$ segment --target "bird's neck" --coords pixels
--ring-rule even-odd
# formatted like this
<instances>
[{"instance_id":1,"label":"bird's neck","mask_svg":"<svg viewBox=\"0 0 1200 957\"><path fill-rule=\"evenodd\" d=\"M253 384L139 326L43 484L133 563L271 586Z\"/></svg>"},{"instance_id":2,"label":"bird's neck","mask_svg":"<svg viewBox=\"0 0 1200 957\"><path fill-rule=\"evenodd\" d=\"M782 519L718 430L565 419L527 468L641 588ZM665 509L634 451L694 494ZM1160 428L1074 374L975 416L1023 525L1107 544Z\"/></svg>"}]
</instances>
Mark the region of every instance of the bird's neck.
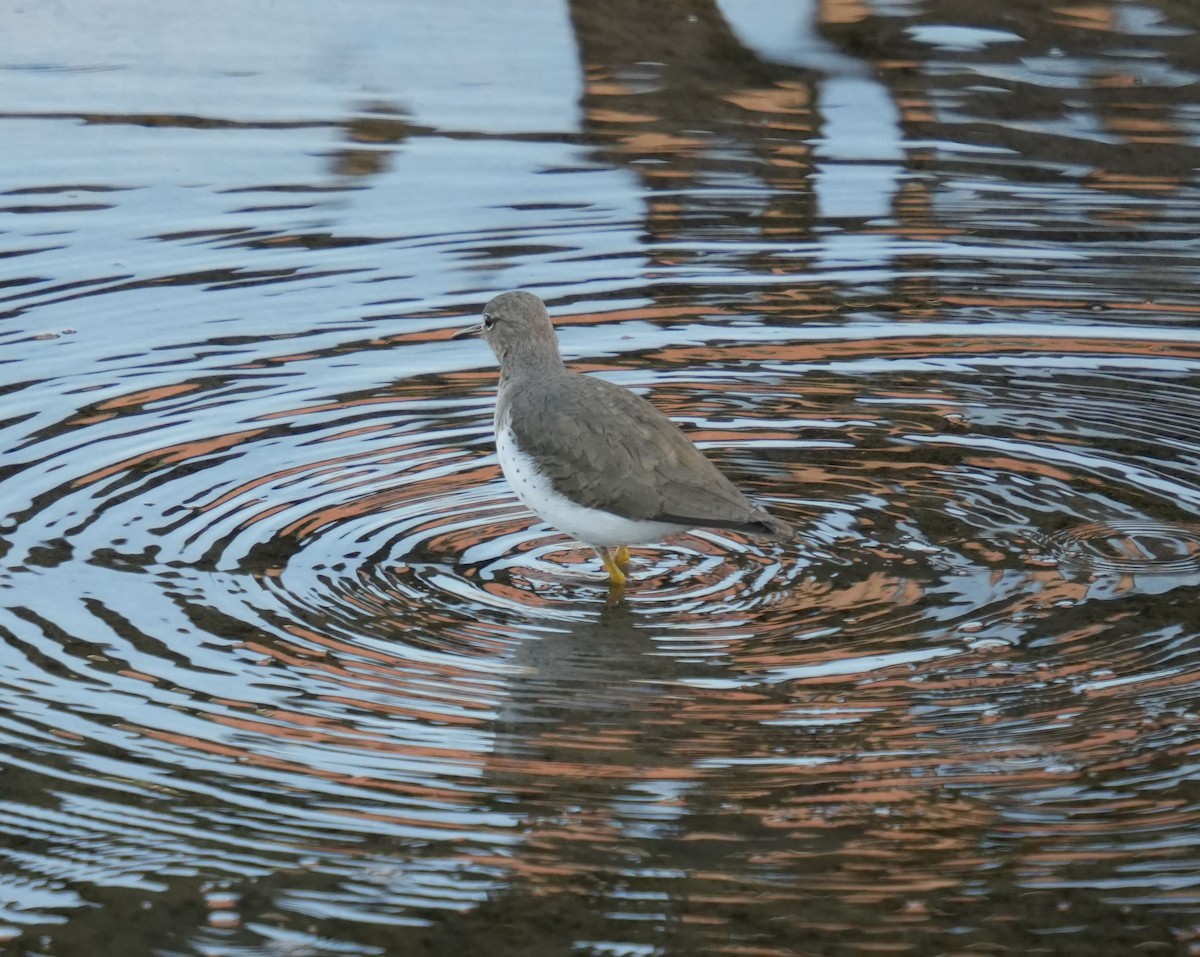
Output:
<instances>
[{"instance_id":1,"label":"bird's neck","mask_svg":"<svg viewBox=\"0 0 1200 957\"><path fill-rule=\"evenodd\" d=\"M547 378L563 374L567 370L558 352L551 353L542 351L506 356L501 368L501 384L527 377Z\"/></svg>"}]
</instances>

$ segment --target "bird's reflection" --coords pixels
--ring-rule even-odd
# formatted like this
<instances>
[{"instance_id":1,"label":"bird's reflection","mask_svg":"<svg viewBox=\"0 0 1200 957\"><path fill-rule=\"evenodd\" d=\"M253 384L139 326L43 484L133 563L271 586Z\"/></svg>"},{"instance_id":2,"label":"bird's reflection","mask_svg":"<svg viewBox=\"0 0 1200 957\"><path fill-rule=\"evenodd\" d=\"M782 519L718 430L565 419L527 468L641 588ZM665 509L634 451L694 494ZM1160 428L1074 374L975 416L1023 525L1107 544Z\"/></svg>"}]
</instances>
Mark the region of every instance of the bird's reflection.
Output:
<instances>
[{"instance_id":1,"label":"bird's reflection","mask_svg":"<svg viewBox=\"0 0 1200 957\"><path fill-rule=\"evenodd\" d=\"M543 783L546 788L559 787L560 765L627 767L631 774L646 764L645 736L639 734L654 714L669 709L671 684L681 678L686 667L672 656L656 652L654 630L628 601L611 599L592 617L560 636L520 643L512 662L518 668L497 720L494 756L499 768L510 758L553 763L558 769L546 769L551 778ZM572 773L565 779L569 788L582 783L585 777ZM599 749L594 744L597 733L608 745Z\"/></svg>"}]
</instances>

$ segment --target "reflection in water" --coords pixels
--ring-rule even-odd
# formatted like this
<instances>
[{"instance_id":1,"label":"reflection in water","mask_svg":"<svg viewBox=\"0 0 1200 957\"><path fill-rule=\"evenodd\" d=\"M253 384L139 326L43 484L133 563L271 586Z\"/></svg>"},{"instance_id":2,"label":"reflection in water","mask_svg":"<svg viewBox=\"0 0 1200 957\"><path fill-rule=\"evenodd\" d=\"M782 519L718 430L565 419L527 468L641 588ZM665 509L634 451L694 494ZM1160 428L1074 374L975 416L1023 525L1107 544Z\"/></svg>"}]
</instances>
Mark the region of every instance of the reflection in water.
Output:
<instances>
[{"instance_id":1,"label":"reflection in water","mask_svg":"<svg viewBox=\"0 0 1200 957\"><path fill-rule=\"evenodd\" d=\"M0 58L16 100L0 114L5 139L0 490L0 938L23 952L187 954L561 954L1196 953L1200 646L1196 630L1200 346L1196 341L1195 10L1178 4L1010 5L827 0L782 11L740 1L614 2L459 10L301 7L283 23L239 6L237 37L200 28L131 50L144 10L123 6L117 32L29 7L24 45ZM754 496L803 531L788 547L703 531L636 552L627 600L613 604L591 555L523 512L499 476L487 420L496 375L486 351L448 336L494 292L526 285L551 299L565 353L578 367L647 393Z\"/></svg>"},{"instance_id":2,"label":"reflection in water","mask_svg":"<svg viewBox=\"0 0 1200 957\"><path fill-rule=\"evenodd\" d=\"M332 165L332 172L342 176L363 178L385 174L390 168L388 161L396 146L404 141L413 131L410 123L402 112L388 103L365 104L360 113L346 123L346 146L336 152Z\"/></svg>"}]
</instances>

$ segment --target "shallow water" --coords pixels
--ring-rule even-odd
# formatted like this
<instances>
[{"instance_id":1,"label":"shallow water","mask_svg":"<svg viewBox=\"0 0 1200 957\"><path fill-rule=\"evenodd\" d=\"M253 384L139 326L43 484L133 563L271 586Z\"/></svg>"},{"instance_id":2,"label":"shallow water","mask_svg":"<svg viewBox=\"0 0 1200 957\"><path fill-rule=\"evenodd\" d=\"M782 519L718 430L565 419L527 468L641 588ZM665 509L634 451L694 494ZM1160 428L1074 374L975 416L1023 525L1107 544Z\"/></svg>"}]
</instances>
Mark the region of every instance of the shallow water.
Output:
<instances>
[{"instance_id":1,"label":"shallow water","mask_svg":"<svg viewBox=\"0 0 1200 957\"><path fill-rule=\"evenodd\" d=\"M1196 48L1200 11L1170 1L1062 6L842 0L821 3L389 5L214 3L168 15L152 4L1 5L0 157L0 938L15 954L1060 954L1200 954L1200 479L1200 202ZM638 550L626 600L610 602L597 560L523 511L500 478L489 429L496 365L482 343L449 341L492 294L515 287L544 296L574 365L639 390L679 421L746 490L803 531L787 546L706 530Z\"/></svg>"}]
</instances>

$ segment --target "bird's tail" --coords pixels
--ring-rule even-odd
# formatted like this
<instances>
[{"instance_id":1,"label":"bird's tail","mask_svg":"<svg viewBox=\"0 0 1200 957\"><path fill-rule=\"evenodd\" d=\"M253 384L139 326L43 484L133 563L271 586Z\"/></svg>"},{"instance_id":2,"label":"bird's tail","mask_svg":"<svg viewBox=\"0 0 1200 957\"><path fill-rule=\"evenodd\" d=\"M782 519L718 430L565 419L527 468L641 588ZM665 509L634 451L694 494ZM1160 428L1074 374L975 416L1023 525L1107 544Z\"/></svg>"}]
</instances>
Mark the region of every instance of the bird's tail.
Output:
<instances>
[{"instance_id":1,"label":"bird's tail","mask_svg":"<svg viewBox=\"0 0 1200 957\"><path fill-rule=\"evenodd\" d=\"M796 531L792 525L764 511L756 523L761 529L763 534L773 539L784 541L789 541L795 539Z\"/></svg>"}]
</instances>

